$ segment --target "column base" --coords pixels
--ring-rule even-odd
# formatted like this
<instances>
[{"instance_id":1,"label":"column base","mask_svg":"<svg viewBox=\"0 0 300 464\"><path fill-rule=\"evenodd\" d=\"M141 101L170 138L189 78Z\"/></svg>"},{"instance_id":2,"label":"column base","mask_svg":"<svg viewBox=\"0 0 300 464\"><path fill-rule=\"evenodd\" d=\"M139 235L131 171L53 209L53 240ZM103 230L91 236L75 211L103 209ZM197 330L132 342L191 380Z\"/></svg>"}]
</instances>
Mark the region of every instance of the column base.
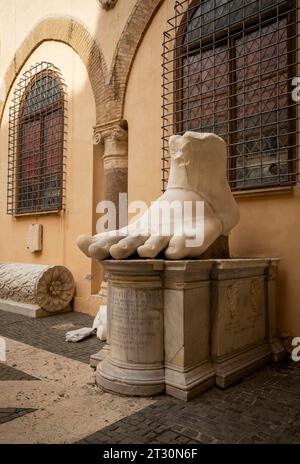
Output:
<instances>
[{"instance_id":1,"label":"column base","mask_svg":"<svg viewBox=\"0 0 300 464\"><path fill-rule=\"evenodd\" d=\"M155 366L150 367L147 365L142 366L140 365L123 366L119 364L107 357L105 360L98 364L96 375L96 383L105 390L107 391L130 396L152 396L164 393L165 389L165 382L164 369L159 366Z\"/></svg>"}]
</instances>

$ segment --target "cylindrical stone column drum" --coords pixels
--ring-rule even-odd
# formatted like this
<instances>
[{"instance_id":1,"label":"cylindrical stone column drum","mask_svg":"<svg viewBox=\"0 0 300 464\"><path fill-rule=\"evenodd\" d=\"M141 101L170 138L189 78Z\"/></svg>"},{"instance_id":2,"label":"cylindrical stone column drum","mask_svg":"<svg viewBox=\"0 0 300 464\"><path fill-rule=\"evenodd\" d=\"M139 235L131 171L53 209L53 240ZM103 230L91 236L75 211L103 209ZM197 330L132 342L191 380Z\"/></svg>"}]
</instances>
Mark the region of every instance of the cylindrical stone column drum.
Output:
<instances>
[{"instance_id":1,"label":"cylindrical stone column drum","mask_svg":"<svg viewBox=\"0 0 300 464\"><path fill-rule=\"evenodd\" d=\"M108 260L100 263L104 266L108 279L108 336L111 349L108 355L97 367L96 379L99 386L107 390L123 394L135 396L150 396L164 392L165 387L164 366L163 293L161 273L163 269L164 262L160 260L134 260L120 261Z\"/></svg>"},{"instance_id":2,"label":"cylindrical stone column drum","mask_svg":"<svg viewBox=\"0 0 300 464\"><path fill-rule=\"evenodd\" d=\"M73 277L70 271L65 266L59 266L13 263L0 263L0 299L27 304L35 305L43 309L49 313L57 313L64 310L70 303L74 295L75 285Z\"/></svg>"}]
</instances>

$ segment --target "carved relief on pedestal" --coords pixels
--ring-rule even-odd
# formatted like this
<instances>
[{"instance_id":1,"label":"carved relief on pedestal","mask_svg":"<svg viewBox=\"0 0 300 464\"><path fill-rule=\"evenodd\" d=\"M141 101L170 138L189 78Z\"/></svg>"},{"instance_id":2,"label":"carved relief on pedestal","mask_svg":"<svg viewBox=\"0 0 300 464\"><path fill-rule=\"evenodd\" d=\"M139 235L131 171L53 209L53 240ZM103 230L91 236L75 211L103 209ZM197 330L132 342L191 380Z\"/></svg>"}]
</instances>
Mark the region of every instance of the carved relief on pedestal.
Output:
<instances>
[{"instance_id":1,"label":"carved relief on pedestal","mask_svg":"<svg viewBox=\"0 0 300 464\"><path fill-rule=\"evenodd\" d=\"M261 297L261 284L259 279L254 279L251 281L250 288L250 298L252 310L256 313L259 310Z\"/></svg>"},{"instance_id":2,"label":"carved relief on pedestal","mask_svg":"<svg viewBox=\"0 0 300 464\"><path fill-rule=\"evenodd\" d=\"M10 300L16 302L37 305L48 312L57 312L62 310L68 306L74 295L75 286L73 277L70 271L66 268L62 266L54 266L12 263L10 264L0 264L0 298L4 300Z\"/></svg>"},{"instance_id":3,"label":"carved relief on pedestal","mask_svg":"<svg viewBox=\"0 0 300 464\"><path fill-rule=\"evenodd\" d=\"M226 293L229 310L230 315L231 319L234 319L237 314L238 310L238 288L237 284L232 284L227 287Z\"/></svg>"}]
</instances>

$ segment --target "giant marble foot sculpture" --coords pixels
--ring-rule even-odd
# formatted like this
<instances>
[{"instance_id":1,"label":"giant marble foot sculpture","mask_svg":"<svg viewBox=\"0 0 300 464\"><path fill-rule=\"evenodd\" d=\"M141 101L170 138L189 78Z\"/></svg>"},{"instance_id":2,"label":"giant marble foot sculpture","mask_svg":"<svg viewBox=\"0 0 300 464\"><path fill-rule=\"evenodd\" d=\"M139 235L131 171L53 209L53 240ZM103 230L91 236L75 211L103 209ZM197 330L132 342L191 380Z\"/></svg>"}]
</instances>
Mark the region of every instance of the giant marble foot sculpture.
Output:
<instances>
[{"instance_id":1,"label":"giant marble foot sculpture","mask_svg":"<svg viewBox=\"0 0 300 464\"><path fill-rule=\"evenodd\" d=\"M220 236L228 236L231 230L239 222L239 211L230 189L227 179L226 170L227 159L225 142L219 137L211 133L186 132L183 136L172 136L169 143L171 162L170 174L167 188L164 194L145 212L141 218L127 227L116 231L106 232L93 236L80 236L77 241L79 248L88 256L103 260L110 256L116 259L125 259L137 252L141 258L155 258L163 249L166 259L199 258ZM177 211L173 214L168 214L168 206L182 205L183 216L176 207L170 212ZM197 204L204 205L204 216L198 213ZM184 204L192 205L189 209L185 210ZM202 240L196 239L202 235Z\"/></svg>"}]
</instances>

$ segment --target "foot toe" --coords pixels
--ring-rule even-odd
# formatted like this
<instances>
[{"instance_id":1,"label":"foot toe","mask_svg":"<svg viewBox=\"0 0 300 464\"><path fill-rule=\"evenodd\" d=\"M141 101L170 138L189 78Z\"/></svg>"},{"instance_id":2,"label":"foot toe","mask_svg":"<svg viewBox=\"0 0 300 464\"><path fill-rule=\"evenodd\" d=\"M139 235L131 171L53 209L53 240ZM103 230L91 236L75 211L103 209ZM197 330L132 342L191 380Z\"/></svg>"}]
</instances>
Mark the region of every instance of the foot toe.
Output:
<instances>
[{"instance_id":1,"label":"foot toe","mask_svg":"<svg viewBox=\"0 0 300 464\"><path fill-rule=\"evenodd\" d=\"M144 244L138 247L137 251L140 257L143 258L148 258L152 259L154 258L168 245L170 238L169 236L151 236Z\"/></svg>"},{"instance_id":2,"label":"foot toe","mask_svg":"<svg viewBox=\"0 0 300 464\"><path fill-rule=\"evenodd\" d=\"M90 256L94 258L99 260L103 260L109 257L110 251L111 246L115 244L122 238L116 235L110 235L106 233L101 236L93 243L90 245L89 250Z\"/></svg>"},{"instance_id":3,"label":"foot toe","mask_svg":"<svg viewBox=\"0 0 300 464\"><path fill-rule=\"evenodd\" d=\"M121 240L116 244L112 246L111 247L109 251L111 256L115 259L120 260L128 258L130 256L136 252L137 248L143 244L147 239L148 237L139 236L135 237L130 236Z\"/></svg>"},{"instance_id":4,"label":"foot toe","mask_svg":"<svg viewBox=\"0 0 300 464\"><path fill-rule=\"evenodd\" d=\"M187 256L186 240L186 236L173 236L170 241L168 246L165 251L165 256L166 258L171 260L182 259Z\"/></svg>"},{"instance_id":5,"label":"foot toe","mask_svg":"<svg viewBox=\"0 0 300 464\"><path fill-rule=\"evenodd\" d=\"M81 235L77 238L76 243L79 248L86 256L90 257L89 250L90 245L92 244L93 238L92 236L85 235Z\"/></svg>"}]
</instances>

